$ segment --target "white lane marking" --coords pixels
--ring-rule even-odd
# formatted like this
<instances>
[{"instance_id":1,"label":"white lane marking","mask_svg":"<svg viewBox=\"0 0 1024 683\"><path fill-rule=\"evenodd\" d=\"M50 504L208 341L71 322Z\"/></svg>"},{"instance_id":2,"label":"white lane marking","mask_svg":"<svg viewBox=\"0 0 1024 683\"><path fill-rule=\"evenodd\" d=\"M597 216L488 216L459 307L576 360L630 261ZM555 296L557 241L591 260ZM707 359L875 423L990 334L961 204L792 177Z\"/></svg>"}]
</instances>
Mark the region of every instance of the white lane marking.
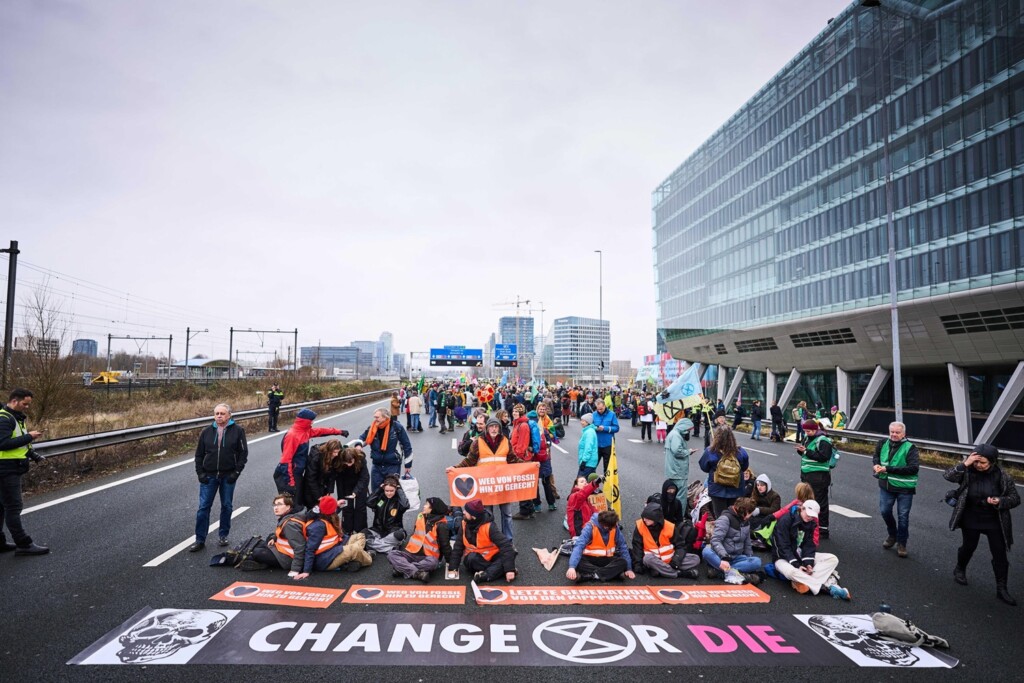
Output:
<instances>
[{"instance_id":1,"label":"white lane marking","mask_svg":"<svg viewBox=\"0 0 1024 683\"><path fill-rule=\"evenodd\" d=\"M632 443L636 443L641 444L639 443L644 443L644 440L631 439L627 439L628 441Z\"/></svg>"},{"instance_id":2,"label":"white lane marking","mask_svg":"<svg viewBox=\"0 0 1024 683\"><path fill-rule=\"evenodd\" d=\"M553 443L552 445L558 450L564 454L568 454L568 451L564 449L559 445Z\"/></svg>"},{"instance_id":3,"label":"white lane marking","mask_svg":"<svg viewBox=\"0 0 1024 683\"><path fill-rule=\"evenodd\" d=\"M21 514L26 514L68 502L72 500L96 493L140 479L147 477L194 462L194 457L176 463L161 467L141 474L135 475L77 493L24 509ZM328 420L365 409L384 401L380 401L323 418L323 420ZM249 441L248 443L256 443L271 438L281 436L275 432Z\"/></svg>"},{"instance_id":4,"label":"white lane marking","mask_svg":"<svg viewBox=\"0 0 1024 683\"><path fill-rule=\"evenodd\" d=\"M178 544L169 550L143 565L143 567L154 567L158 566L178 553L187 548L195 541L194 536ZM246 506L234 510L231 517L234 519L250 508ZM219 520L210 525L209 534L219 529Z\"/></svg>"},{"instance_id":5,"label":"white lane marking","mask_svg":"<svg viewBox=\"0 0 1024 683\"><path fill-rule=\"evenodd\" d=\"M870 518L870 516L845 507L830 503L829 510L849 518Z\"/></svg>"},{"instance_id":6,"label":"white lane marking","mask_svg":"<svg viewBox=\"0 0 1024 683\"><path fill-rule=\"evenodd\" d=\"M752 448L746 447L745 446L745 450L754 452L764 454L770 455L774 457L778 457L778 454L764 451Z\"/></svg>"},{"instance_id":7,"label":"white lane marking","mask_svg":"<svg viewBox=\"0 0 1024 683\"><path fill-rule=\"evenodd\" d=\"M458 440L456 438L452 438L451 444L451 448L454 450L457 449L458 444Z\"/></svg>"}]
</instances>

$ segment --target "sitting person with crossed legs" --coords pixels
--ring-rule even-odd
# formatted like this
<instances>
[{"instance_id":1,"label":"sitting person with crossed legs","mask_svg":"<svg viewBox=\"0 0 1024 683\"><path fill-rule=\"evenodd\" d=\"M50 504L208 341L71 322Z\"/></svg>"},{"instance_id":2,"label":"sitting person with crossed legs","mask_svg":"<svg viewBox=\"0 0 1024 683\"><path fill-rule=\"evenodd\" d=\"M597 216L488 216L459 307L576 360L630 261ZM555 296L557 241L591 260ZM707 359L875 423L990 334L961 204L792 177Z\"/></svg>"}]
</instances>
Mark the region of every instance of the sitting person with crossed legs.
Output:
<instances>
[{"instance_id":1,"label":"sitting person with crossed legs","mask_svg":"<svg viewBox=\"0 0 1024 683\"><path fill-rule=\"evenodd\" d=\"M481 500L473 499L463 507L462 533L458 536L451 554L449 569L456 569L461 562L469 571L474 572L473 577L477 583L497 580L503 573L507 582L513 581L517 573L515 565L516 552L511 542L494 523L492 514L486 510Z\"/></svg>"},{"instance_id":2,"label":"sitting person with crossed legs","mask_svg":"<svg viewBox=\"0 0 1024 683\"><path fill-rule=\"evenodd\" d=\"M635 578L630 551L625 539L625 535L619 523L619 516L613 509L594 514L584 526L576 540L569 562L569 567L565 577L571 581L583 581L587 580L606 581L620 578L624 575L631 580Z\"/></svg>"}]
</instances>

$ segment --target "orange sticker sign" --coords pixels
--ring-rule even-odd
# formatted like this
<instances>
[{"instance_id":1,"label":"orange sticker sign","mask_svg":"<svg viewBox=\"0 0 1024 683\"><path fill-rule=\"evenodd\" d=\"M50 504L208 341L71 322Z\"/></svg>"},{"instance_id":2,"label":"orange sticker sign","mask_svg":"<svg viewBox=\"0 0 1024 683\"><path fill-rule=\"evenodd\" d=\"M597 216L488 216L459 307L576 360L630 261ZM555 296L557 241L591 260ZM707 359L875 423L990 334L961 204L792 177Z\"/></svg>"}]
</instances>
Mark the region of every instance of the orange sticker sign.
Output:
<instances>
[{"instance_id":1,"label":"orange sticker sign","mask_svg":"<svg viewBox=\"0 0 1024 683\"><path fill-rule=\"evenodd\" d=\"M344 603L411 604L465 604L465 586L441 587L419 586L370 585L353 585L345 596Z\"/></svg>"},{"instance_id":2,"label":"orange sticker sign","mask_svg":"<svg viewBox=\"0 0 1024 683\"><path fill-rule=\"evenodd\" d=\"M681 586L648 587L654 596L660 601L667 604L715 604L738 603L770 603L770 596L755 586L722 584L714 586L701 586L697 585Z\"/></svg>"},{"instance_id":3,"label":"orange sticker sign","mask_svg":"<svg viewBox=\"0 0 1024 683\"><path fill-rule=\"evenodd\" d=\"M613 605L659 604L661 601L644 586L631 587L617 586L543 587L508 586L477 586L475 582L472 584L477 605L517 605L530 604L563 605L575 604L592 605L602 604Z\"/></svg>"},{"instance_id":4,"label":"orange sticker sign","mask_svg":"<svg viewBox=\"0 0 1024 683\"><path fill-rule=\"evenodd\" d=\"M326 608L345 593L345 589L336 589L313 587L295 587L287 585L235 582L209 599L233 602L254 603L319 608Z\"/></svg>"},{"instance_id":5,"label":"orange sticker sign","mask_svg":"<svg viewBox=\"0 0 1024 683\"><path fill-rule=\"evenodd\" d=\"M452 506L461 506L478 497L486 505L492 505L527 500L531 500L535 497L539 479L539 462L491 465L454 469L448 473L449 492Z\"/></svg>"}]
</instances>

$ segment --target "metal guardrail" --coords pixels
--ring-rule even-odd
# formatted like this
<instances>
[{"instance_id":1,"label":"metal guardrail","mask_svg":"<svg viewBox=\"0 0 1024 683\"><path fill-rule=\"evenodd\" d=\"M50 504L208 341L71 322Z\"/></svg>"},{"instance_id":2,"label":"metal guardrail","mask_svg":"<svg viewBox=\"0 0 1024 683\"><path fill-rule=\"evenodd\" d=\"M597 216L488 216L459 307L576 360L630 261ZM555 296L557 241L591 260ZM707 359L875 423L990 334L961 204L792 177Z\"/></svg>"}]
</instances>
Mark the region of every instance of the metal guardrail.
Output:
<instances>
[{"instance_id":1,"label":"metal guardrail","mask_svg":"<svg viewBox=\"0 0 1024 683\"><path fill-rule=\"evenodd\" d=\"M962 456L969 455L974 449L973 445L943 442L923 439L914 437L910 440L920 448ZM831 437L844 436L850 436L856 439L876 442L884 438L888 435L860 431L825 429L826 433ZM1012 463L1024 463L1024 452L1000 449L1000 459Z\"/></svg>"},{"instance_id":2,"label":"metal guardrail","mask_svg":"<svg viewBox=\"0 0 1024 683\"><path fill-rule=\"evenodd\" d=\"M211 424L212 417L203 417L160 424L143 426L40 442L32 445L33 452L45 458L55 457L88 450L182 432L204 427ZM392 393L395 389L384 389L359 394L343 396L281 406L281 412L291 412L311 407ZM264 407L233 413L232 417L235 421L267 417L267 409Z\"/></svg>"}]
</instances>

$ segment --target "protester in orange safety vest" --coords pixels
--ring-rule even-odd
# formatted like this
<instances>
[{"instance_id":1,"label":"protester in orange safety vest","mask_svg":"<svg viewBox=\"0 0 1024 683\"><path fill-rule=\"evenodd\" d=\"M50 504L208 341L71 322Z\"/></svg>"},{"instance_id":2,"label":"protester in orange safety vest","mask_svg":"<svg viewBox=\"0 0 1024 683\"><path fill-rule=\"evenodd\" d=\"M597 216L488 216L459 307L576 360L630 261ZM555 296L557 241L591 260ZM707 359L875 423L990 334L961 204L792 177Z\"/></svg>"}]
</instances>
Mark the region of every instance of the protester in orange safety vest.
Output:
<instances>
[{"instance_id":1,"label":"protester in orange safety vest","mask_svg":"<svg viewBox=\"0 0 1024 683\"><path fill-rule=\"evenodd\" d=\"M569 562L569 567L565 577L571 581L583 581L588 580L607 581L619 578L623 575L631 579L636 578L632 568L632 559L626 542L624 533L619 525L619 518L613 509L593 514L590 521L585 525L576 540Z\"/></svg>"},{"instance_id":2,"label":"protester in orange safety vest","mask_svg":"<svg viewBox=\"0 0 1024 683\"><path fill-rule=\"evenodd\" d=\"M491 513L487 511L480 499L473 499L463 507L462 533L458 536L451 557L450 568L457 568L461 561L468 571L474 572L473 578L478 583L497 580L504 573L506 581L511 582L516 578L515 557L516 553L511 541L495 526Z\"/></svg>"},{"instance_id":3,"label":"protester in orange safety vest","mask_svg":"<svg viewBox=\"0 0 1024 683\"><path fill-rule=\"evenodd\" d=\"M510 440L502 433L501 424L497 418L491 417L485 424L483 432L474 438L471 443L468 454L458 465L446 468L447 473L457 468L522 463L521 459L515 455L512 449ZM513 524L512 503L503 503L498 506L501 516L502 533L512 542L514 538Z\"/></svg>"},{"instance_id":4,"label":"protester in orange safety vest","mask_svg":"<svg viewBox=\"0 0 1024 683\"><path fill-rule=\"evenodd\" d=\"M386 555L393 568L393 576L419 580L425 583L429 580L430 573L438 567L442 558L446 565L450 566L451 554L450 536L447 518L449 507L439 498L429 498L424 502L421 513L417 517L413 533L405 548L393 550Z\"/></svg>"},{"instance_id":5,"label":"protester in orange safety vest","mask_svg":"<svg viewBox=\"0 0 1024 683\"><path fill-rule=\"evenodd\" d=\"M652 575L657 577L697 579L700 558L697 554L687 553L686 549L697 535L691 524L676 524L666 521L660 504L653 502L647 505L642 512L641 519L637 520L632 539L632 560L639 573L649 569Z\"/></svg>"}]
</instances>

